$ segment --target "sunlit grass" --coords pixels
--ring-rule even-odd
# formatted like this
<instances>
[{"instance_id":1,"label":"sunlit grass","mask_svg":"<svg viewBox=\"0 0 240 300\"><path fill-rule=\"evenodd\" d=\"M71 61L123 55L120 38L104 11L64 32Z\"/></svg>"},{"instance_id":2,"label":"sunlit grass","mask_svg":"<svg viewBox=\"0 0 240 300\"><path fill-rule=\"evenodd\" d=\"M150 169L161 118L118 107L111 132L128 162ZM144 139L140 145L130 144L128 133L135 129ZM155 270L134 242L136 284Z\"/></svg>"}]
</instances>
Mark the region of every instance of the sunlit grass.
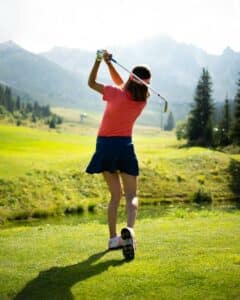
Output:
<instances>
[{"instance_id":1,"label":"sunlit grass","mask_svg":"<svg viewBox=\"0 0 240 300\"><path fill-rule=\"evenodd\" d=\"M95 138L92 136L82 136L71 134L59 133L55 131L45 131L38 129L33 129L24 127L4 126L0 126L0 138L1 142L0 153L0 174L1 178L10 178L20 176L33 169L59 169L67 167L77 167L81 159L87 158L94 149Z\"/></svg>"},{"instance_id":2,"label":"sunlit grass","mask_svg":"<svg viewBox=\"0 0 240 300\"><path fill-rule=\"evenodd\" d=\"M42 129L0 125L0 217L9 219L36 216L49 212L50 215L61 214L67 211L78 211L79 207L83 207L92 203L101 205L107 201L109 194L105 183L100 175L91 176L85 173L85 169L95 149L95 135L81 135L73 133ZM200 147L188 148L184 146L184 142L177 141L173 133L164 133L155 128L145 128L137 125L134 141L139 160L140 170L138 193L141 203L146 204L162 202L192 202L197 195L204 195L211 201L226 201L235 199L239 197L237 185L240 171L238 164L239 155L231 155ZM234 159L235 167L230 168L231 159Z\"/></svg>"},{"instance_id":3,"label":"sunlit grass","mask_svg":"<svg viewBox=\"0 0 240 300\"><path fill-rule=\"evenodd\" d=\"M12 227L1 230L0 239L0 299L7 299L124 299L238 299L240 292L239 280L240 276L240 243L239 239L240 231L239 214L233 213L203 211L198 213L194 213L183 210L178 210L165 217L157 218L145 218L137 221L136 227L137 249L135 260L128 263L123 262L121 251L105 252L107 245L108 234L106 224L102 224L96 219L86 224L67 225L63 223L58 225L45 223L33 227L25 226ZM119 228L125 224L121 223Z\"/></svg>"}]
</instances>

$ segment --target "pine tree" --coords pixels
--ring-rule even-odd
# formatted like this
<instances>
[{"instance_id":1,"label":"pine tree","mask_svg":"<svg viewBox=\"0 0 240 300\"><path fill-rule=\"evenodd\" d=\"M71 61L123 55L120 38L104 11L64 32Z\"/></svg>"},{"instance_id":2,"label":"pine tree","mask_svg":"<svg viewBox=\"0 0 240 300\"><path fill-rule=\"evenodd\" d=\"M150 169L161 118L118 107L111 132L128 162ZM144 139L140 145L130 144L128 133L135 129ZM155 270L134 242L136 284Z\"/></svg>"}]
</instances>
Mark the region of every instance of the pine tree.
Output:
<instances>
[{"instance_id":1,"label":"pine tree","mask_svg":"<svg viewBox=\"0 0 240 300\"><path fill-rule=\"evenodd\" d=\"M34 113L33 112L31 121L34 123L38 122L37 121L37 119Z\"/></svg>"},{"instance_id":2,"label":"pine tree","mask_svg":"<svg viewBox=\"0 0 240 300\"><path fill-rule=\"evenodd\" d=\"M5 92L5 102L6 108L9 112L13 113L15 105L14 98L13 100L11 89L8 87L6 87Z\"/></svg>"},{"instance_id":3,"label":"pine tree","mask_svg":"<svg viewBox=\"0 0 240 300\"><path fill-rule=\"evenodd\" d=\"M174 119L173 114L171 111L168 116L167 123L168 124L166 124L164 129L167 131L169 131L173 130L174 126L175 128L175 123Z\"/></svg>"},{"instance_id":4,"label":"pine tree","mask_svg":"<svg viewBox=\"0 0 240 300\"><path fill-rule=\"evenodd\" d=\"M49 128L53 128L52 129L56 128L56 121L54 117L52 117L49 123Z\"/></svg>"},{"instance_id":5,"label":"pine tree","mask_svg":"<svg viewBox=\"0 0 240 300\"><path fill-rule=\"evenodd\" d=\"M0 84L0 105L4 106L4 90L2 86Z\"/></svg>"},{"instance_id":6,"label":"pine tree","mask_svg":"<svg viewBox=\"0 0 240 300\"><path fill-rule=\"evenodd\" d=\"M41 117L41 108L37 101L35 101L33 107L32 111L34 112L36 116Z\"/></svg>"},{"instance_id":7,"label":"pine tree","mask_svg":"<svg viewBox=\"0 0 240 300\"><path fill-rule=\"evenodd\" d=\"M48 104L47 106L43 106L42 109L44 118L45 117L47 117L51 115L50 107Z\"/></svg>"},{"instance_id":8,"label":"pine tree","mask_svg":"<svg viewBox=\"0 0 240 300\"><path fill-rule=\"evenodd\" d=\"M226 146L227 145L231 143L230 136L230 131L231 117L229 101L228 97L226 95L225 103L223 109L223 117L220 126L220 145Z\"/></svg>"},{"instance_id":9,"label":"pine tree","mask_svg":"<svg viewBox=\"0 0 240 300\"><path fill-rule=\"evenodd\" d=\"M33 108L32 103L28 102L25 108L26 113L28 113L33 112Z\"/></svg>"},{"instance_id":10,"label":"pine tree","mask_svg":"<svg viewBox=\"0 0 240 300\"><path fill-rule=\"evenodd\" d=\"M207 69L203 68L202 74L198 82L195 93L193 107L190 113L187 126L187 136L189 144L201 145L203 146L212 145L213 139L213 129L212 124L213 106L211 94L212 94L212 84L211 80L210 75Z\"/></svg>"},{"instance_id":11,"label":"pine tree","mask_svg":"<svg viewBox=\"0 0 240 300\"><path fill-rule=\"evenodd\" d=\"M17 96L16 105L16 110L20 111L21 109L21 100L19 96Z\"/></svg>"},{"instance_id":12,"label":"pine tree","mask_svg":"<svg viewBox=\"0 0 240 300\"><path fill-rule=\"evenodd\" d=\"M237 91L234 100L235 107L234 112L234 120L232 130L232 134L233 142L236 144L240 145L240 77L237 83ZM240 73L239 74L240 76Z\"/></svg>"}]
</instances>

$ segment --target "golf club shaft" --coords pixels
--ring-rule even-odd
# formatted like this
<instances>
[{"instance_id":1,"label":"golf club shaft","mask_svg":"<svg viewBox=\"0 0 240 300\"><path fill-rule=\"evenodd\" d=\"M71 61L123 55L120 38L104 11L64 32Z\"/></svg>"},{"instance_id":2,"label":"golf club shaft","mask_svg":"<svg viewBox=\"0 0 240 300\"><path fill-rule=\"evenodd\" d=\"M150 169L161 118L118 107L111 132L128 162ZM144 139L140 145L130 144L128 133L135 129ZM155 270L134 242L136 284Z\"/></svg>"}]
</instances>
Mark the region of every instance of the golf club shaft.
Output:
<instances>
[{"instance_id":1,"label":"golf club shaft","mask_svg":"<svg viewBox=\"0 0 240 300\"><path fill-rule=\"evenodd\" d=\"M148 87L150 91L151 91L164 101L165 103L164 111L166 112L167 110L167 105L168 105L167 101L164 97L160 95L160 93L153 88L143 80L135 74L130 71L125 67L118 62L112 57L110 58L112 62L113 62L123 69L128 73L131 75L147 87Z\"/></svg>"}]
</instances>

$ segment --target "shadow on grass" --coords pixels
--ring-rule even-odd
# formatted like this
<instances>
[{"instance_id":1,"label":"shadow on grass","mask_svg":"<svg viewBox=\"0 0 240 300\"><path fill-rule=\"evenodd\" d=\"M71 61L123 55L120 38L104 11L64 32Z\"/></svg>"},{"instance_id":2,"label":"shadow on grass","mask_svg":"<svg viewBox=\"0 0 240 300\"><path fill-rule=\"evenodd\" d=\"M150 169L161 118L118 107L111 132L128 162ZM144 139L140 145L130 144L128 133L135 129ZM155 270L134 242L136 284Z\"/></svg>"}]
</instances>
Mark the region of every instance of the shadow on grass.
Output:
<instances>
[{"instance_id":1,"label":"shadow on grass","mask_svg":"<svg viewBox=\"0 0 240 300\"><path fill-rule=\"evenodd\" d=\"M232 159L231 159L228 170L231 176L230 181L230 187L236 198L236 200L240 205L240 162L236 160Z\"/></svg>"},{"instance_id":2,"label":"shadow on grass","mask_svg":"<svg viewBox=\"0 0 240 300\"><path fill-rule=\"evenodd\" d=\"M91 256L86 260L77 264L63 267L54 267L48 270L40 272L38 277L29 282L17 295L14 299L17 300L31 300L29 299L40 300L48 299L54 300L56 299L73 300L74 298L71 292L71 287L78 282L83 281L91 277L99 274L107 270L111 266L119 266L124 263L124 260L111 260L94 264L98 260L106 254L108 250L104 251Z\"/></svg>"}]
</instances>

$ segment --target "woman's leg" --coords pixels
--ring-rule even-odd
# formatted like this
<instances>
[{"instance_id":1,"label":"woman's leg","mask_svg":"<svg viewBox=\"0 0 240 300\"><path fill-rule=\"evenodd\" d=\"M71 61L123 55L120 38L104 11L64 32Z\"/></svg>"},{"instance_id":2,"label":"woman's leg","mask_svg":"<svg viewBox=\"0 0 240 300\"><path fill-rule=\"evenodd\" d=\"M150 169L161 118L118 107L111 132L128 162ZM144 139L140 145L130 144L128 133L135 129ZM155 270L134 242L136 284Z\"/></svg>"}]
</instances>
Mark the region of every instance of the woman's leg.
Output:
<instances>
[{"instance_id":1,"label":"woman's leg","mask_svg":"<svg viewBox=\"0 0 240 300\"><path fill-rule=\"evenodd\" d=\"M116 226L117 222L117 212L122 194L120 179L118 173L111 173L106 171L102 173L106 182L107 182L111 197L108 208L108 222L109 228L110 238L115 237L117 234L117 230Z\"/></svg>"},{"instance_id":2,"label":"woman's leg","mask_svg":"<svg viewBox=\"0 0 240 300\"><path fill-rule=\"evenodd\" d=\"M127 226L133 228L135 223L138 207L138 199L136 194L137 188L137 177L125 173L121 173L122 180L125 194L126 200L127 220Z\"/></svg>"}]
</instances>

